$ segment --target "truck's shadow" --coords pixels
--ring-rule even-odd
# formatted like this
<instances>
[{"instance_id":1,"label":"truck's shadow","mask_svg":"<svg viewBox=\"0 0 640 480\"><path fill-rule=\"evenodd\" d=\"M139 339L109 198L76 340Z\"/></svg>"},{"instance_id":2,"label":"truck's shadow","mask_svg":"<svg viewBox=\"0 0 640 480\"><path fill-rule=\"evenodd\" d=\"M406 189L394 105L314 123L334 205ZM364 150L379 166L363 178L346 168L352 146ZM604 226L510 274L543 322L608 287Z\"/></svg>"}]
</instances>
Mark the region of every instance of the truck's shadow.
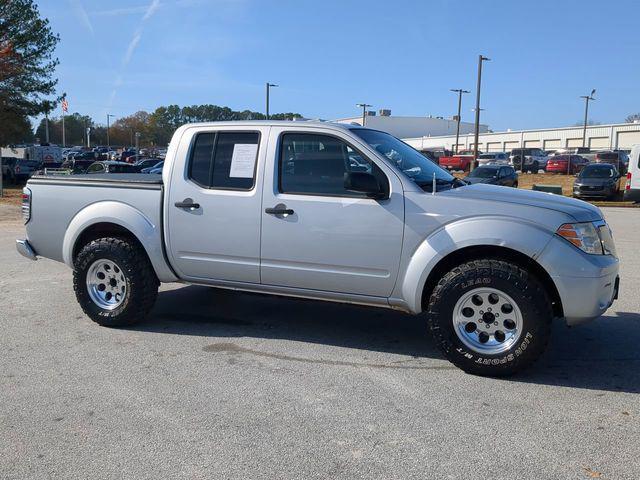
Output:
<instances>
[{"instance_id":1,"label":"truck's shadow","mask_svg":"<svg viewBox=\"0 0 640 480\"><path fill-rule=\"evenodd\" d=\"M443 358L425 329L424 317L415 317L389 310L281 297L275 297L192 286L161 292L155 308L147 321L135 327L139 330L174 334L212 337L219 341L226 342L235 337L251 337L269 339L283 339L329 345L422 358ZM512 381L590 389L639 393L640 386L640 313L613 312L589 324L570 329L559 322L555 323L551 343L543 358L530 369L507 380ZM331 360L338 360L328 354Z\"/></svg>"}]
</instances>

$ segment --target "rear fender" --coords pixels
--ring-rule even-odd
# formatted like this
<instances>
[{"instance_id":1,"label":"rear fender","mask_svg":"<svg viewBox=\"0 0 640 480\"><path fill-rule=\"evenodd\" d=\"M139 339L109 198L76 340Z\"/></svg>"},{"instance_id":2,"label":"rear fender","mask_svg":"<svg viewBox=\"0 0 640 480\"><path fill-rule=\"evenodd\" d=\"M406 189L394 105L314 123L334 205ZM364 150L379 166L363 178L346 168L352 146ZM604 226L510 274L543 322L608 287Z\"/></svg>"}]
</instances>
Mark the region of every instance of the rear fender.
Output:
<instances>
[{"instance_id":1,"label":"rear fender","mask_svg":"<svg viewBox=\"0 0 640 480\"><path fill-rule=\"evenodd\" d=\"M158 277L161 282L171 282L177 279L166 262L162 245L163 240L160 225L156 225L145 215L130 205L114 201L105 201L88 205L74 216L67 228L63 242L63 262L73 269L73 253L77 240L84 231L94 225L101 223L111 223L124 228L137 238L145 250Z\"/></svg>"}]
</instances>

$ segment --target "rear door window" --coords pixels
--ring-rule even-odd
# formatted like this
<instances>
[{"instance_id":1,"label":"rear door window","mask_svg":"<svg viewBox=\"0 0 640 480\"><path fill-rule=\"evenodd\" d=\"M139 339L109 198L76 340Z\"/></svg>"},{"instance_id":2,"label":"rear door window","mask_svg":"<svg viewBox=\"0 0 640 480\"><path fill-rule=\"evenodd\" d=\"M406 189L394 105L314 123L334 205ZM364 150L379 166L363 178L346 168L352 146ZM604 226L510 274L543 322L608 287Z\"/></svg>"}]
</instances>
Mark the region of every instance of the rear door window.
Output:
<instances>
[{"instance_id":1,"label":"rear door window","mask_svg":"<svg viewBox=\"0 0 640 480\"><path fill-rule=\"evenodd\" d=\"M260 134L256 132L234 132L225 131L201 133L197 135L192 148L187 177L202 187L216 189L251 190L254 185Z\"/></svg>"}]
</instances>

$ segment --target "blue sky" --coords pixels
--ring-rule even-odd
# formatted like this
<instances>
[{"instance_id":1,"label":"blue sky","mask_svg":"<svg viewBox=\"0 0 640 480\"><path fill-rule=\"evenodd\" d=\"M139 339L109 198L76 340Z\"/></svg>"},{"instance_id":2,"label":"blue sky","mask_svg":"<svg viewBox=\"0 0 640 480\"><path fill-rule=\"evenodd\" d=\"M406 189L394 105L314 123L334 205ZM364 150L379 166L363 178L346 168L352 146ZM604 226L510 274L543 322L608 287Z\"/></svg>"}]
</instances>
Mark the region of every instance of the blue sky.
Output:
<instances>
[{"instance_id":1,"label":"blue sky","mask_svg":"<svg viewBox=\"0 0 640 480\"><path fill-rule=\"evenodd\" d=\"M60 91L67 91L71 111L85 112L104 124L106 112L121 116L167 104L185 105L207 103L264 111L264 81L280 84L272 93L271 112L296 111L313 118L337 118L359 114L355 104L364 100L378 108L390 108L395 115L454 115L457 101L449 88L462 88L473 91L463 99L463 120L473 121L477 59L479 52L493 59L483 67L482 121L495 130L567 126L581 121L584 108L579 96L598 89L589 117L600 123L621 122L630 113L640 112L640 2L633 0L598 1L368 0L40 0L39 8L62 38L58 48Z\"/></svg>"}]
</instances>

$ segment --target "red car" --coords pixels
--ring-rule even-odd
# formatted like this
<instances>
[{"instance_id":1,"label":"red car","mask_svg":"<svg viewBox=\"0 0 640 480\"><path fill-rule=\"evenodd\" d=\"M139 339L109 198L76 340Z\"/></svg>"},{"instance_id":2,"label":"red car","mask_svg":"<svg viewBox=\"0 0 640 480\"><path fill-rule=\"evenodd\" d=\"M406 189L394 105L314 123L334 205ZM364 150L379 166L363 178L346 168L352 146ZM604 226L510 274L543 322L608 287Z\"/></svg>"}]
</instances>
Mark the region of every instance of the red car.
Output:
<instances>
[{"instance_id":1,"label":"red car","mask_svg":"<svg viewBox=\"0 0 640 480\"><path fill-rule=\"evenodd\" d=\"M548 159L546 171L550 173L560 173L573 175L581 171L589 162L587 159L579 155L556 155Z\"/></svg>"},{"instance_id":2,"label":"red car","mask_svg":"<svg viewBox=\"0 0 640 480\"><path fill-rule=\"evenodd\" d=\"M450 170L458 170L469 171L471 163L474 158L474 152L471 150L464 150L459 153L449 156L444 156L439 158L439 165L443 168ZM481 152L477 152L480 154Z\"/></svg>"}]
</instances>

